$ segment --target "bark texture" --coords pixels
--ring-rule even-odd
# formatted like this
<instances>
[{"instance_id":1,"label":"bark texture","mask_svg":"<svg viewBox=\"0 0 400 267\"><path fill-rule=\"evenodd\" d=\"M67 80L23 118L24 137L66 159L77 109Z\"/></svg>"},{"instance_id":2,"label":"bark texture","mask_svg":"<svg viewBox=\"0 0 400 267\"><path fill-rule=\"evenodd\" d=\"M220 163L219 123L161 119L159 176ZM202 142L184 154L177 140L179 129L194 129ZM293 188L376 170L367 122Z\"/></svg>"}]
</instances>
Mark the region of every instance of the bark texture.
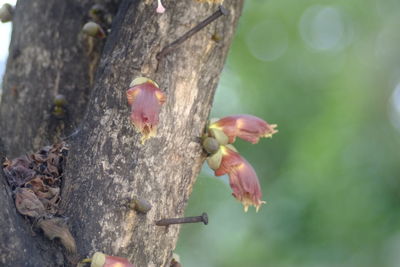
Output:
<instances>
[{"instance_id":1,"label":"bark texture","mask_svg":"<svg viewBox=\"0 0 400 267\"><path fill-rule=\"evenodd\" d=\"M78 134L69 140L71 147L65 175L62 196L62 209L70 224L72 233L76 238L79 256L86 257L97 251L129 258L137 266L168 266L178 237L179 226L161 227L155 225L154 221L162 218L183 216L185 207L204 158L199 140L208 116L217 84L243 3L241 0L227 0L224 5L230 13L211 24L159 61L154 57L166 45L179 37L217 9L217 5L201 4L191 0L179 1L164 1L167 11L163 15L155 14L155 2L125 0L120 4L104 48L94 81L94 86ZM55 78L51 75L38 78L30 85L31 69L27 80L19 79L20 68L10 58L4 86L6 90L1 107L1 122L4 141L11 155L16 155L47 142L53 138L51 134L40 135L49 127L51 103L45 98L54 94ZM146 76L156 81L167 95L167 101L162 107L157 136L142 144L129 119L129 110L125 94L132 79L139 76ZM29 255L45 249L47 254L39 255L33 265L20 265L23 260L6 251L5 245L0 245L0 254L7 255L0 262L18 266L56 266L57 260L67 262L59 252L58 247L49 248L50 242L39 236L43 243L41 248L29 233L29 226L16 212L6 185L0 188L0 205L6 209L1 211L0 225L14 225L20 234L2 233L1 239L18 243L17 249L27 250ZM60 77L64 77L64 71L77 78L76 84L66 77L62 88L71 88L70 99L75 99L85 84L86 95L90 87L90 79L87 73L90 63L79 44L81 23L73 27L69 41L78 48L70 54L82 63L78 66L59 66ZM36 96L47 105L47 111L41 109L43 121L38 121L30 115L21 115L22 105L31 109L28 95L38 93L37 87L48 83L44 95ZM134 197L144 199L152 204L152 209L145 215L124 207L125 202ZM81 119L85 104L77 104L77 113L65 127L76 125ZM12 81L24 81L22 94L12 96ZM24 19L17 14L12 45L17 43L19 21ZM50 70L58 77L52 66L40 67L40 73ZM82 20L86 12L76 0ZM31 129L29 133L21 133L24 123ZM11 117L16 117L18 125L7 122ZM38 55L27 59L34 62L40 60ZM20 109L11 107L8 101L13 101ZM75 102L69 100L69 107L75 109ZM20 1L19 5L25 4L32 1ZM60 60L67 56L61 53Z\"/></svg>"},{"instance_id":2,"label":"bark texture","mask_svg":"<svg viewBox=\"0 0 400 267\"><path fill-rule=\"evenodd\" d=\"M81 33L82 26L89 20L88 11L96 3L100 3L107 7L110 13L115 13L119 0L106 0L102 1L86 0L54 1L42 0L33 1L20 0L17 4L13 21L13 31L6 71L3 83L3 93L0 108L0 134L3 138L9 156L17 156L27 151L37 149L45 144L51 143L63 136L70 134L82 119L87 106L88 97L93 81L96 68L100 58L100 53L104 42L93 42L92 38ZM54 98L58 94L63 94L67 101L65 118L59 119L52 115Z\"/></svg>"}]
</instances>

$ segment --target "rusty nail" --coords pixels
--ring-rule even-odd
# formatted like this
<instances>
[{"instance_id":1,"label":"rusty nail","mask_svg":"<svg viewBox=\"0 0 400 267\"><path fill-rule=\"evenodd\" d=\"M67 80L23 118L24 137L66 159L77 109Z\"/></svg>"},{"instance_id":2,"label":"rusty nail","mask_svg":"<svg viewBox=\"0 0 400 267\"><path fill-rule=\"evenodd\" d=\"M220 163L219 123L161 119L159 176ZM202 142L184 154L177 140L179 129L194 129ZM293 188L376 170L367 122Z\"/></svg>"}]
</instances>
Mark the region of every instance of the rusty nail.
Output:
<instances>
[{"instance_id":1,"label":"rusty nail","mask_svg":"<svg viewBox=\"0 0 400 267\"><path fill-rule=\"evenodd\" d=\"M173 42L164 47L156 56L157 60L159 60L169 53L175 49L182 43L198 32L209 24L223 15L228 15L228 11L221 5L220 5L217 11L198 24L179 38Z\"/></svg>"},{"instance_id":2,"label":"rusty nail","mask_svg":"<svg viewBox=\"0 0 400 267\"><path fill-rule=\"evenodd\" d=\"M203 222L206 226L208 223L208 218L207 213L202 213L202 215L198 216L191 217L175 218L163 219L156 221L156 225L161 226L167 226L171 224L177 224L192 223Z\"/></svg>"}]
</instances>

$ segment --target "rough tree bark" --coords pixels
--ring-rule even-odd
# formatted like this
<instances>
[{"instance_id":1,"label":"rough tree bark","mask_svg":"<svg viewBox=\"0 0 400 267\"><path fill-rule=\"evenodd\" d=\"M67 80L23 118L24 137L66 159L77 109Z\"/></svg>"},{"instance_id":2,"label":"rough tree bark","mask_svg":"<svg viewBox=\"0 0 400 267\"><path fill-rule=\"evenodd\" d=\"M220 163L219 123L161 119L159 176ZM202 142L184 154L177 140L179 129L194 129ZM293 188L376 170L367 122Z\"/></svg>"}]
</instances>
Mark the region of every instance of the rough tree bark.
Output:
<instances>
[{"instance_id":1,"label":"rough tree bark","mask_svg":"<svg viewBox=\"0 0 400 267\"><path fill-rule=\"evenodd\" d=\"M201 4L191 0L179 1L163 1L168 10L162 15L155 14L155 3L144 1L103 1L110 9L111 13L118 10L114 18L110 33L106 41L96 75L91 74L96 56L87 54L85 40L80 31L87 18L86 13L94 1L68 1L68 4L43 0L34 1L20 0L17 6L11 48L4 83L4 90L0 113L1 135L8 155L15 156L59 138L60 133L53 130L65 127L64 136L80 123L78 134L69 140L71 146L62 191L62 210L68 218L72 233L76 239L79 256L87 256L96 251L127 257L138 266L168 266L177 240L179 230L178 226L163 227L155 226L154 221L161 218L182 216L193 185L204 158L198 139L202 132L210 110L214 93L243 4L243 0L227 0L224 4L229 13L194 36L178 48L158 61L155 56L166 45L180 36L217 9L217 5ZM3 182L0 186L0 241L0 263L6 266L56 266L70 263L60 254L61 249L39 235L33 236L29 225L15 210L11 193L2 177ZM145 76L155 80L167 94L167 101L162 108L157 136L149 140L143 145L129 120L129 109L126 102L125 92L132 79L139 76ZM51 102L56 91L67 95L69 116L60 127L50 126L54 123L51 116ZM154 206L145 216L123 206L124 202L133 197L144 198ZM96 43L94 53L99 53L102 43ZM91 85L94 76L92 93L87 98ZM213 35L218 35L221 39L217 42ZM38 19L38 9L41 13Z\"/></svg>"},{"instance_id":2,"label":"rough tree bark","mask_svg":"<svg viewBox=\"0 0 400 267\"><path fill-rule=\"evenodd\" d=\"M103 42L97 42L93 44L92 40L80 32L83 24L89 19L88 11L94 3L102 3L112 13L116 12L119 0L110 0L96 1L92 0L52 1L43 0L33 1L24 1L20 0L17 4L13 24L13 30L5 77L4 75L2 103L0 107L0 134L3 138L9 156L16 156L55 141L62 135L69 135L82 119L87 106L87 101L95 72L100 56L100 52ZM62 120L55 119L51 111L53 100L57 94L63 94L71 105L68 109L68 116Z\"/></svg>"}]
</instances>

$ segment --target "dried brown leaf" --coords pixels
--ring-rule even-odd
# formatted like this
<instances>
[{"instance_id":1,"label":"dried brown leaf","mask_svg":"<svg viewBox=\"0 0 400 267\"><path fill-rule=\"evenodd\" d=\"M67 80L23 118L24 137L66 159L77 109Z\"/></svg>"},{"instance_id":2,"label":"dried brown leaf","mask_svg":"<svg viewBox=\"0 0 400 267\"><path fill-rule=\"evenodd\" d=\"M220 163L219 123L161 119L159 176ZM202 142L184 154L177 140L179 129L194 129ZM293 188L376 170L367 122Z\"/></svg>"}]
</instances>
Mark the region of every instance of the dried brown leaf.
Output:
<instances>
[{"instance_id":1,"label":"dried brown leaf","mask_svg":"<svg viewBox=\"0 0 400 267\"><path fill-rule=\"evenodd\" d=\"M48 176L58 177L59 175L59 173L57 165L53 165L51 162L50 164L48 160L47 162L47 169L45 170L45 174L50 175Z\"/></svg>"},{"instance_id":2,"label":"dried brown leaf","mask_svg":"<svg viewBox=\"0 0 400 267\"><path fill-rule=\"evenodd\" d=\"M47 215L54 215L58 213L58 207L60 200L60 189L62 174L68 151L68 147L63 142L58 144L41 148L39 151L28 156L27 155L10 160L6 160L3 164L4 171L9 183L13 188L17 188L15 201L17 209L21 214L35 218Z\"/></svg>"},{"instance_id":3,"label":"dried brown leaf","mask_svg":"<svg viewBox=\"0 0 400 267\"><path fill-rule=\"evenodd\" d=\"M45 154L39 153L35 153L31 155L32 160L37 164L37 163L41 163L45 162L47 157L47 153Z\"/></svg>"},{"instance_id":4,"label":"dried brown leaf","mask_svg":"<svg viewBox=\"0 0 400 267\"><path fill-rule=\"evenodd\" d=\"M32 190L25 188L17 188L16 193L15 202L18 212L22 214L30 217L37 218L43 216L45 213L45 208L43 204L38 198Z\"/></svg>"},{"instance_id":5,"label":"dried brown leaf","mask_svg":"<svg viewBox=\"0 0 400 267\"><path fill-rule=\"evenodd\" d=\"M23 185L25 183L30 180L34 177L36 173L34 170L27 168L23 166L16 166L5 169L4 172L10 184L10 185L19 186Z\"/></svg>"},{"instance_id":6,"label":"dried brown leaf","mask_svg":"<svg viewBox=\"0 0 400 267\"><path fill-rule=\"evenodd\" d=\"M59 195L60 189L58 188L54 188L46 186L45 190L43 191L41 191L35 192L38 197L40 198L44 198L49 200L55 198L53 197L57 197Z\"/></svg>"},{"instance_id":7,"label":"dried brown leaf","mask_svg":"<svg viewBox=\"0 0 400 267\"><path fill-rule=\"evenodd\" d=\"M36 177L30 180L30 181L25 184L25 187L30 189L35 193L39 192L40 191L47 191L47 186L46 186L41 178L41 176L34 176Z\"/></svg>"}]
</instances>

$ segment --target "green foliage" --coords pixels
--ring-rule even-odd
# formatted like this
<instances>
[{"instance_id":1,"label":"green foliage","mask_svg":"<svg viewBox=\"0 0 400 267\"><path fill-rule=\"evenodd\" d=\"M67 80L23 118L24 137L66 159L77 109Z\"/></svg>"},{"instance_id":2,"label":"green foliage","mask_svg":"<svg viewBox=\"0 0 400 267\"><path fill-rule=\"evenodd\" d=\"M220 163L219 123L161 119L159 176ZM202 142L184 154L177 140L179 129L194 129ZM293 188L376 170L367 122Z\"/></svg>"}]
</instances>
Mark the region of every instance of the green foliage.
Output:
<instances>
[{"instance_id":1,"label":"green foliage","mask_svg":"<svg viewBox=\"0 0 400 267\"><path fill-rule=\"evenodd\" d=\"M226 179L213 177L206 167L196 183L186 214L197 215L204 211L209 213L209 225L183 225L177 250L184 266L194 267L293 266L398 266L400 245L400 133L394 125L400 121L400 112L395 113L391 96L400 78L400 41L398 15L400 11L400 1L394 0L290 1L286 0L254 1L248 0L216 96L212 117L244 113L256 115L271 123L277 123L279 131L272 139L263 139L256 145L238 141L236 147L258 172L266 203L257 214L252 209L245 215L240 204L233 198Z\"/></svg>"}]
</instances>

